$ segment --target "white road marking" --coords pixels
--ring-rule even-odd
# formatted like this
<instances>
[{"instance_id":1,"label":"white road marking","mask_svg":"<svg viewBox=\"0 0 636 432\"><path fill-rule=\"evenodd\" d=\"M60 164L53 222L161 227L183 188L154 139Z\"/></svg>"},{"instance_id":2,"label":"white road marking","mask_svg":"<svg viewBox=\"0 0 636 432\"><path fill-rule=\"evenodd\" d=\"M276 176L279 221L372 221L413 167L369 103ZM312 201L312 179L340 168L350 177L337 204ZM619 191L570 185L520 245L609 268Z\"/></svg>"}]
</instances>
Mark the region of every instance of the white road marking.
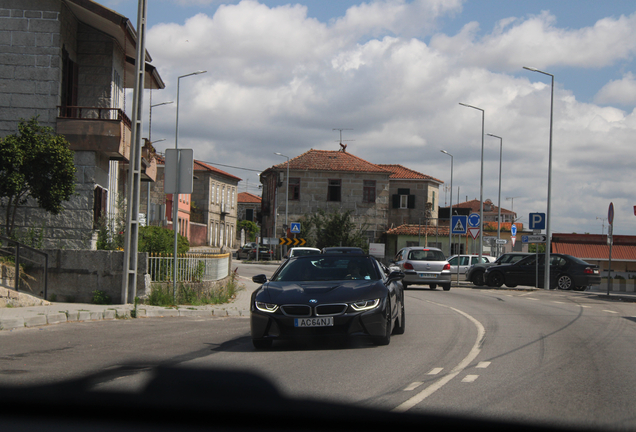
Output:
<instances>
[{"instance_id":1,"label":"white road marking","mask_svg":"<svg viewBox=\"0 0 636 432\"><path fill-rule=\"evenodd\" d=\"M531 300L538 301L538 299L529 297L526 299Z\"/></svg>"},{"instance_id":2,"label":"white road marking","mask_svg":"<svg viewBox=\"0 0 636 432\"><path fill-rule=\"evenodd\" d=\"M473 382L480 376L478 375L468 375L462 379L462 382Z\"/></svg>"},{"instance_id":3,"label":"white road marking","mask_svg":"<svg viewBox=\"0 0 636 432\"><path fill-rule=\"evenodd\" d=\"M434 368L426 375L436 375L440 373L443 369L444 368Z\"/></svg>"},{"instance_id":4,"label":"white road marking","mask_svg":"<svg viewBox=\"0 0 636 432\"><path fill-rule=\"evenodd\" d=\"M582 305L580 307L585 308L589 308L592 306L586 305Z\"/></svg>"},{"instance_id":5,"label":"white road marking","mask_svg":"<svg viewBox=\"0 0 636 432\"><path fill-rule=\"evenodd\" d=\"M479 362L476 368L487 368L491 363L492 362Z\"/></svg>"},{"instance_id":6,"label":"white road marking","mask_svg":"<svg viewBox=\"0 0 636 432\"><path fill-rule=\"evenodd\" d=\"M410 385L403 389L403 391L411 391L415 389L424 383L420 382L414 382L410 384Z\"/></svg>"},{"instance_id":7,"label":"white road marking","mask_svg":"<svg viewBox=\"0 0 636 432\"><path fill-rule=\"evenodd\" d=\"M553 303L562 304L566 303L565 302L559 301L553 301Z\"/></svg>"},{"instance_id":8,"label":"white road marking","mask_svg":"<svg viewBox=\"0 0 636 432\"><path fill-rule=\"evenodd\" d=\"M449 374L443 377L420 392L407 400L392 410L395 412L405 412L412 408L449 382L459 374L478 356L481 351L481 346L485 337L485 328L480 322L468 314L458 309L448 306L433 302L429 302L439 306L446 307L460 314L470 320L476 326L478 334L475 342L472 348L468 354L458 365L453 368Z\"/></svg>"},{"instance_id":9,"label":"white road marking","mask_svg":"<svg viewBox=\"0 0 636 432\"><path fill-rule=\"evenodd\" d=\"M617 314L619 312L608 310L602 310L605 312Z\"/></svg>"}]
</instances>

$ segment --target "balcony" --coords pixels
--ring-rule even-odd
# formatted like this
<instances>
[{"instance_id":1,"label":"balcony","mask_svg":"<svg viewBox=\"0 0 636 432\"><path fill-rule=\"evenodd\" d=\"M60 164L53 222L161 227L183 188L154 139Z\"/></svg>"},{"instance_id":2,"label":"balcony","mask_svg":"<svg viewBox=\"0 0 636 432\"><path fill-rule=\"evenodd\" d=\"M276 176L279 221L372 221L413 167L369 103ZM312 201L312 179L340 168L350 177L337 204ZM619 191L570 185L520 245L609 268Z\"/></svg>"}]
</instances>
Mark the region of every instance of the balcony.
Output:
<instances>
[{"instance_id":1,"label":"balcony","mask_svg":"<svg viewBox=\"0 0 636 432\"><path fill-rule=\"evenodd\" d=\"M130 157L131 133L131 121L121 109L92 107L67 106L58 108L57 133L65 136L70 144L70 149L76 151L94 151L103 153L113 160L128 161Z\"/></svg>"}]
</instances>

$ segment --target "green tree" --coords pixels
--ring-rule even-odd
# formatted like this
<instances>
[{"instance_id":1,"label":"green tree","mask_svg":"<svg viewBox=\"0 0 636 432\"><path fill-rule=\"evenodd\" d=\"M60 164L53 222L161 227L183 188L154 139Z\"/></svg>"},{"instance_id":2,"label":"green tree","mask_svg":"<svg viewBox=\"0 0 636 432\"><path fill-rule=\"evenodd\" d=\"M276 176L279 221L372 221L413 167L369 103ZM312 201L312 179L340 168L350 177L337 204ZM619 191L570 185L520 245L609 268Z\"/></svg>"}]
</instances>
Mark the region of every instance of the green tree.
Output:
<instances>
[{"instance_id":1,"label":"green tree","mask_svg":"<svg viewBox=\"0 0 636 432\"><path fill-rule=\"evenodd\" d=\"M309 217L304 218L301 225L302 229L300 237L306 239L308 244L312 244L319 248L339 246L356 247L360 247L367 250L368 246L366 237L364 234L365 225L358 227L352 218L352 211L341 212L337 211L329 214L325 213L323 209Z\"/></svg>"},{"instance_id":2,"label":"green tree","mask_svg":"<svg viewBox=\"0 0 636 432\"><path fill-rule=\"evenodd\" d=\"M139 252L157 253L172 254L174 251L174 231L165 228L154 226L148 226L139 228L139 239L138 248ZM189 248L189 243L188 239L180 234L178 234L177 249L177 254L188 252Z\"/></svg>"},{"instance_id":3,"label":"green tree","mask_svg":"<svg viewBox=\"0 0 636 432\"><path fill-rule=\"evenodd\" d=\"M260 231L260 227L256 223L251 221L244 220L237 223L237 225L239 230L244 229L250 242L254 242L257 236Z\"/></svg>"},{"instance_id":4,"label":"green tree","mask_svg":"<svg viewBox=\"0 0 636 432\"><path fill-rule=\"evenodd\" d=\"M545 243L534 244L534 243L528 245L528 252L532 253L536 253L537 251L537 244L539 249L538 252L541 253L545 253Z\"/></svg>"},{"instance_id":5,"label":"green tree","mask_svg":"<svg viewBox=\"0 0 636 432\"><path fill-rule=\"evenodd\" d=\"M0 140L0 203L5 209L5 234L12 236L18 207L25 204L28 198L33 198L39 207L52 214L57 215L63 211L62 203L68 200L75 191L75 178L74 153L69 148L69 143L63 136L55 134L52 128L40 126L36 116L28 121L21 119L18 128L18 134L9 135Z\"/></svg>"}]
</instances>

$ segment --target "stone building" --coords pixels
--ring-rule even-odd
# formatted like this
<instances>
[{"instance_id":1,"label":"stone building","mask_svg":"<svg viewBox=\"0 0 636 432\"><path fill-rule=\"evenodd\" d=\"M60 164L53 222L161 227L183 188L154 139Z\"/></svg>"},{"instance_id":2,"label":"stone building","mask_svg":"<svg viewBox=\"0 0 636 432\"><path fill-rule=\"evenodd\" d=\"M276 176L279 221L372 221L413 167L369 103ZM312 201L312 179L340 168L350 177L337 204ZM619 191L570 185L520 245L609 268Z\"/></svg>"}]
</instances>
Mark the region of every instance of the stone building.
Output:
<instances>
[{"instance_id":1,"label":"stone building","mask_svg":"<svg viewBox=\"0 0 636 432\"><path fill-rule=\"evenodd\" d=\"M238 204L238 212L237 216L239 221L247 220L255 223L259 223L262 201L261 197L247 192L242 192L238 194L237 206Z\"/></svg>"},{"instance_id":2,"label":"stone building","mask_svg":"<svg viewBox=\"0 0 636 432\"><path fill-rule=\"evenodd\" d=\"M359 227L363 227L370 243L379 241L389 226L391 218L417 219L420 212L429 207L426 203L429 197L438 197L438 187L440 181L408 169L398 165L380 165L371 163L344 151L326 151L313 149L289 161L289 196L287 200L286 185L287 161L262 171L260 178L263 185L262 220L262 232L264 237L278 237L285 236L284 226L287 201L288 205L287 217L289 223L300 220L304 216L313 214L322 209L329 213L335 211L351 211L353 220ZM392 207L394 196L403 190L409 189L405 203L406 209ZM415 198L407 198L411 194Z\"/></svg>"},{"instance_id":3,"label":"stone building","mask_svg":"<svg viewBox=\"0 0 636 432\"><path fill-rule=\"evenodd\" d=\"M134 87L137 34L129 19L90 0L3 0L0 4L0 74L3 84L0 88L0 137L16 133L19 121L37 116L40 124L50 127L66 137L75 153L76 177L76 194L64 205L65 211L55 217L38 209L34 203L28 203L19 212L16 226L18 230L27 228L44 229L44 247L61 247L69 249L94 248L96 223L102 214L115 214L118 198L117 188L123 181L125 169L120 176L119 162L129 160L131 140L131 123L124 111L125 89ZM146 55L146 88L161 89L165 87L155 68L149 64L151 57ZM152 153L146 149L143 165L145 180L154 180Z\"/></svg>"}]
</instances>

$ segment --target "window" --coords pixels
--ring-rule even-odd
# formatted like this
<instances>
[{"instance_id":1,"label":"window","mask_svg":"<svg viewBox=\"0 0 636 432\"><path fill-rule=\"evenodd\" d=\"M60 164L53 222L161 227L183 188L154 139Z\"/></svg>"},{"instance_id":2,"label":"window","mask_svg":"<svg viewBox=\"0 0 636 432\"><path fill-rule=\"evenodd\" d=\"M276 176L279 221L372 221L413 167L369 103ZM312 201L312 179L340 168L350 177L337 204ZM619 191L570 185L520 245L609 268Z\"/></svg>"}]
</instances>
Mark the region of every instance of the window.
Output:
<instances>
[{"instance_id":1,"label":"window","mask_svg":"<svg viewBox=\"0 0 636 432\"><path fill-rule=\"evenodd\" d=\"M289 178L289 200L299 200L300 190L300 178Z\"/></svg>"},{"instance_id":2,"label":"window","mask_svg":"<svg viewBox=\"0 0 636 432\"><path fill-rule=\"evenodd\" d=\"M235 193L234 189L232 189L231 202L231 207L233 208L235 207L234 202L235 204Z\"/></svg>"},{"instance_id":3,"label":"window","mask_svg":"<svg viewBox=\"0 0 636 432\"><path fill-rule=\"evenodd\" d=\"M253 222L254 220L254 210L252 209L246 209L245 218L245 220Z\"/></svg>"},{"instance_id":4,"label":"window","mask_svg":"<svg viewBox=\"0 0 636 432\"><path fill-rule=\"evenodd\" d=\"M94 217L93 219L94 223L94 227L98 227L101 217L106 215L107 203L107 191L97 185L94 190L94 200L93 205Z\"/></svg>"},{"instance_id":5,"label":"window","mask_svg":"<svg viewBox=\"0 0 636 432\"><path fill-rule=\"evenodd\" d=\"M363 203L374 203L376 196L376 180L363 180Z\"/></svg>"},{"instance_id":6,"label":"window","mask_svg":"<svg viewBox=\"0 0 636 432\"><path fill-rule=\"evenodd\" d=\"M337 202L341 201L341 179L329 179L328 182L328 190L327 201L337 201Z\"/></svg>"},{"instance_id":7,"label":"window","mask_svg":"<svg viewBox=\"0 0 636 432\"><path fill-rule=\"evenodd\" d=\"M408 195L400 195L400 207L398 208L404 209L408 208Z\"/></svg>"},{"instance_id":8,"label":"window","mask_svg":"<svg viewBox=\"0 0 636 432\"><path fill-rule=\"evenodd\" d=\"M396 194L392 195L392 200L393 208L406 209L415 209L415 195L410 195L410 189L406 188L399 188Z\"/></svg>"}]
</instances>

